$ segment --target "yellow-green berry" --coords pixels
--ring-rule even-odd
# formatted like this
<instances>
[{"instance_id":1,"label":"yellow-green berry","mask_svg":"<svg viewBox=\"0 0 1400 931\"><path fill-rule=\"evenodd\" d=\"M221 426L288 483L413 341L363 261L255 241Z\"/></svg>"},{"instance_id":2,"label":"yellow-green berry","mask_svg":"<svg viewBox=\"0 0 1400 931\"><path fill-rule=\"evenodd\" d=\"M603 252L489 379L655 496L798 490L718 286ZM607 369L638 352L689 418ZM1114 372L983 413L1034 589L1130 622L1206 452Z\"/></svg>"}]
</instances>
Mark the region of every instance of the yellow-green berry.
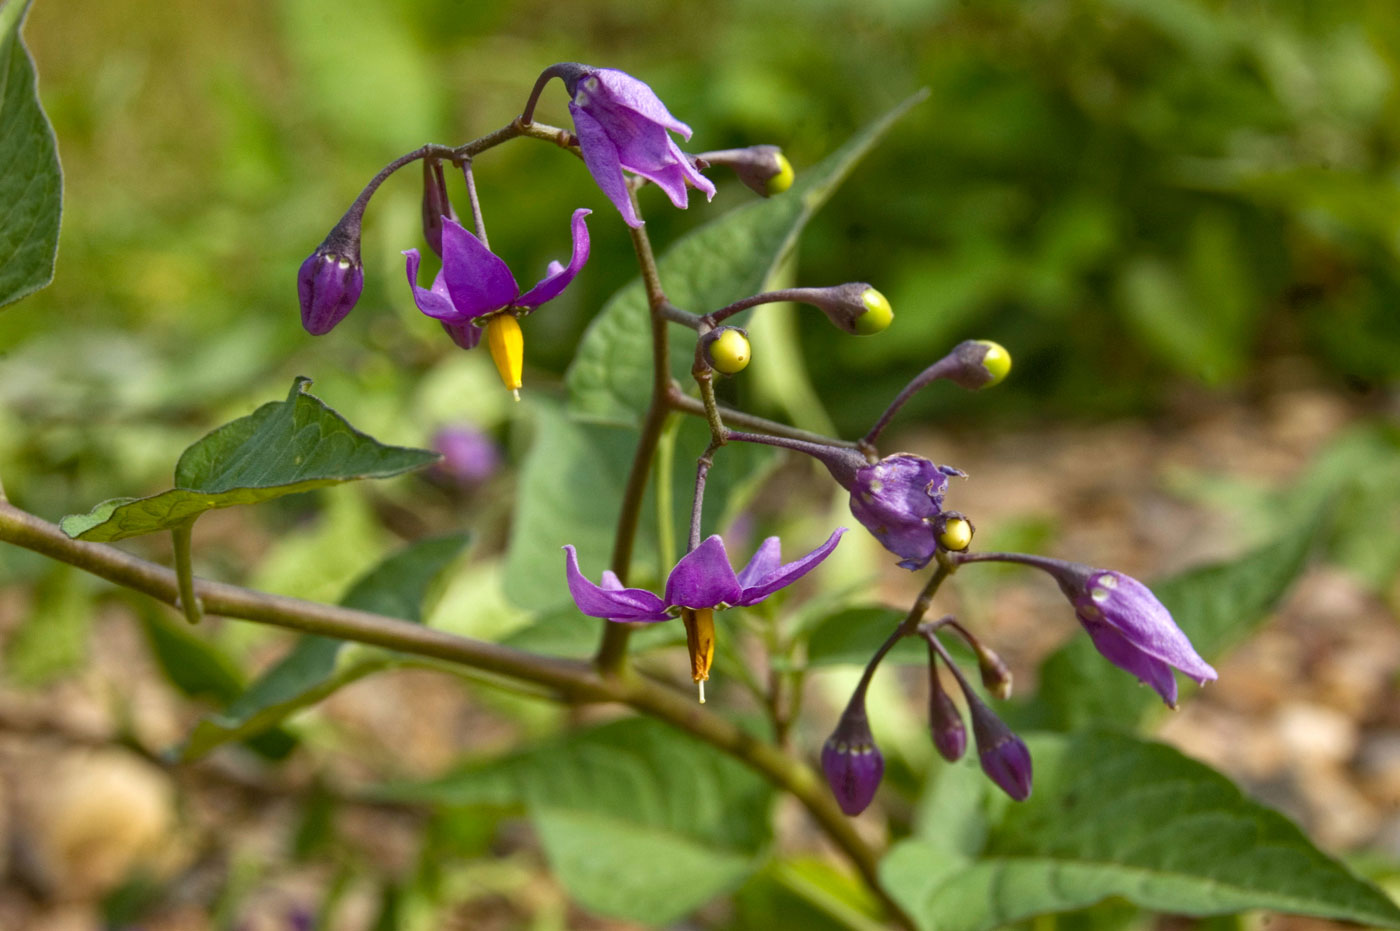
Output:
<instances>
[{"instance_id":1,"label":"yellow-green berry","mask_svg":"<svg viewBox=\"0 0 1400 931\"><path fill-rule=\"evenodd\" d=\"M893 311L889 302L882 293L873 288L867 288L860 297L866 310L854 320L855 332L859 335L871 335L884 331L893 320Z\"/></svg>"},{"instance_id":2,"label":"yellow-green berry","mask_svg":"<svg viewBox=\"0 0 1400 931\"><path fill-rule=\"evenodd\" d=\"M1009 373L1012 366L1012 361L1009 353L1001 344L988 340L975 340L977 344L986 347L986 351L982 358L981 364L992 378L981 387L988 387L1001 383Z\"/></svg>"},{"instance_id":3,"label":"yellow-green berry","mask_svg":"<svg viewBox=\"0 0 1400 931\"><path fill-rule=\"evenodd\" d=\"M974 529L970 521L964 518L948 516L941 522L942 526L937 535L937 541L943 549L954 552L961 552L966 550L971 543L974 533Z\"/></svg>"},{"instance_id":4,"label":"yellow-green berry","mask_svg":"<svg viewBox=\"0 0 1400 931\"><path fill-rule=\"evenodd\" d=\"M765 184L767 193L770 195L782 193L789 189L794 181L795 173L790 163L780 151L775 156L779 169L778 173L767 179Z\"/></svg>"},{"instance_id":5,"label":"yellow-green berry","mask_svg":"<svg viewBox=\"0 0 1400 931\"><path fill-rule=\"evenodd\" d=\"M744 330L736 327L722 327L706 335L704 351L707 361L715 370L727 375L732 375L741 371L749 364L751 357L751 346Z\"/></svg>"}]
</instances>

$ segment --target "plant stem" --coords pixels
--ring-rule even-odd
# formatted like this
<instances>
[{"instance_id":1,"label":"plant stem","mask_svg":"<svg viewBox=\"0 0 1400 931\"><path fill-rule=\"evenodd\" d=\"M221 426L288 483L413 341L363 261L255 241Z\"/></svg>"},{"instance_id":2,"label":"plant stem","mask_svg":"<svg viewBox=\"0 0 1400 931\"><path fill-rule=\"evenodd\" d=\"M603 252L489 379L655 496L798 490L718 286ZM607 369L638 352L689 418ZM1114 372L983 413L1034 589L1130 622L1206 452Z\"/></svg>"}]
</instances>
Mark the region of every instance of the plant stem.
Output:
<instances>
[{"instance_id":1,"label":"plant stem","mask_svg":"<svg viewBox=\"0 0 1400 931\"><path fill-rule=\"evenodd\" d=\"M851 861L902 927L915 926L879 884L876 855L840 812L812 768L667 687L621 669L618 675L601 675L586 662L545 657L501 645L470 639L380 614L265 593L207 580L192 580L194 592L210 613L432 657L544 686L565 702L619 702L685 731L740 760L762 774L773 785L794 795ZM71 539L56 526L7 503L0 503L0 541L10 542L174 606L179 596L179 581L173 571L110 546Z\"/></svg>"},{"instance_id":2,"label":"plant stem","mask_svg":"<svg viewBox=\"0 0 1400 931\"><path fill-rule=\"evenodd\" d=\"M785 437L814 444L853 449L857 447L854 442L829 437L720 405L717 408L722 418L730 423L761 431L772 436ZM675 410L700 417L708 417L704 402L675 390L668 395L668 406Z\"/></svg>"},{"instance_id":3,"label":"plant stem","mask_svg":"<svg viewBox=\"0 0 1400 931\"><path fill-rule=\"evenodd\" d=\"M197 624L203 619L203 605L195 594L192 568L191 549L192 529L195 521L192 519L171 528L179 603L179 607L190 624Z\"/></svg>"},{"instance_id":4,"label":"plant stem","mask_svg":"<svg viewBox=\"0 0 1400 931\"><path fill-rule=\"evenodd\" d=\"M663 566L673 566L677 559L673 530L673 494L671 478L674 465L674 452L681 419L668 417L662 430L657 449L655 471L655 493L659 563Z\"/></svg>"}]
</instances>

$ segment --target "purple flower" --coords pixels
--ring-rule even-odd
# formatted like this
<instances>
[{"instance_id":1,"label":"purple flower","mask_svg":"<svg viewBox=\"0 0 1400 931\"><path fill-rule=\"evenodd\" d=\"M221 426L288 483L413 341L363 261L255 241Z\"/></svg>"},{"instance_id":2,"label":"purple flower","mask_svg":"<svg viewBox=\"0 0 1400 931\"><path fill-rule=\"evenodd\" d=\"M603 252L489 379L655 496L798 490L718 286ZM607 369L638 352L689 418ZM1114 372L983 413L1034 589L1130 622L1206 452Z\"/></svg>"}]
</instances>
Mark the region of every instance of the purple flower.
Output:
<instances>
[{"instance_id":1,"label":"purple flower","mask_svg":"<svg viewBox=\"0 0 1400 931\"><path fill-rule=\"evenodd\" d=\"M1101 570L1074 564L1064 564L1062 568L1052 573L1075 608L1078 619L1101 654L1113 664L1135 676L1158 692L1167 706L1176 707L1177 686L1172 667L1180 670L1200 685L1217 678L1217 672L1200 657L1165 607L1145 585L1131 577L1115 571Z\"/></svg>"},{"instance_id":2,"label":"purple flower","mask_svg":"<svg viewBox=\"0 0 1400 931\"><path fill-rule=\"evenodd\" d=\"M668 620L679 614L686 626L694 682L707 681L714 643L713 610L754 605L811 571L833 551L846 528L838 528L823 544L794 562L782 564L780 539L776 536L765 539L746 566L735 574L720 536L713 534L679 560L668 576L662 598L645 589L624 587L614 572L604 570L601 585L595 585L581 573L573 545L566 545L566 575L571 596L581 613L618 622L656 622Z\"/></svg>"},{"instance_id":3,"label":"purple flower","mask_svg":"<svg viewBox=\"0 0 1400 931\"><path fill-rule=\"evenodd\" d=\"M635 228L642 225L630 199L623 173L624 169L650 180L665 192L676 207L685 208L688 202L687 183L713 199L716 187L697 170L689 156L682 152L667 132L675 132L688 141L692 133L687 125L675 119L648 85L619 70L582 68L566 77L566 85L573 99L569 105L584 163L601 189L617 208L628 225Z\"/></svg>"},{"instance_id":4,"label":"purple flower","mask_svg":"<svg viewBox=\"0 0 1400 931\"><path fill-rule=\"evenodd\" d=\"M568 267L552 261L544 278L529 291L522 293L508 266L459 223L450 217L443 217L442 236L443 262L430 290L417 285L420 256L418 249L405 250L407 276L413 288L415 303L424 314L439 320L446 326L460 330L454 337L460 344L469 342L473 346L480 340L481 329L473 321L506 310L528 312L557 297L580 271L588 259L590 243L585 218L591 211L581 208L572 213L573 252Z\"/></svg>"},{"instance_id":5,"label":"purple flower","mask_svg":"<svg viewBox=\"0 0 1400 931\"><path fill-rule=\"evenodd\" d=\"M436 467L437 473L464 489L474 488L489 479L500 468L501 456L496 445L489 436L471 425L459 424L440 428L433 436L432 445L443 457Z\"/></svg>"},{"instance_id":6,"label":"purple flower","mask_svg":"<svg viewBox=\"0 0 1400 931\"><path fill-rule=\"evenodd\" d=\"M916 571L927 565L938 549L934 523L940 514L949 476L963 476L962 471L946 466L938 466L925 458L899 452L855 471L850 481L841 483L851 492L850 508L853 515L891 552L901 557L898 566ZM843 477L833 472L839 482Z\"/></svg>"},{"instance_id":7,"label":"purple flower","mask_svg":"<svg viewBox=\"0 0 1400 931\"><path fill-rule=\"evenodd\" d=\"M864 691L858 693L847 707L833 732L823 745L821 760L823 772L842 812L849 816L859 815L870 804L882 779L884 768L883 756L875 745L864 707Z\"/></svg>"}]
</instances>

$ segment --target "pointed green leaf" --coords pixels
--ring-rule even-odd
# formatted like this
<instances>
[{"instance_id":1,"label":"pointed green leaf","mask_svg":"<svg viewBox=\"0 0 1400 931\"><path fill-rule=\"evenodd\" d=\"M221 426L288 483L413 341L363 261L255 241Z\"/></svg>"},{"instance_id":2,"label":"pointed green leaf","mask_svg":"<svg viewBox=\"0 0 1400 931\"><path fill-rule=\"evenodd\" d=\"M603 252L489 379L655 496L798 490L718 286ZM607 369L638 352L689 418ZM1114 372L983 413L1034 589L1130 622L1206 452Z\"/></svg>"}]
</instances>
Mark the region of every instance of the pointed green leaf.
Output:
<instances>
[{"instance_id":1,"label":"pointed green leaf","mask_svg":"<svg viewBox=\"0 0 1400 931\"><path fill-rule=\"evenodd\" d=\"M672 304L698 312L716 310L740 298L760 292L768 279L792 249L803 228L869 150L899 118L927 94L920 91L860 131L840 149L801 176L788 192L741 207L679 239L658 261L660 276ZM651 340L645 291L639 278L616 292L589 326L566 376L570 397L570 413L583 419L615 425L637 426L651 397ZM685 377L693 360L693 343L687 348L682 340L672 340L672 366L678 377Z\"/></svg>"},{"instance_id":2,"label":"pointed green leaf","mask_svg":"<svg viewBox=\"0 0 1400 931\"><path fill-rule=\"evenodd\" d=\"M312 635L302 637L289 653L240 694L236 694L222 713L205 716L196 726L182 750L184 760L198 758L221 744L265 732L299 710L313 705L346 684L393 663L398 655L392 651L368 649L358 653L353 663L340 663L343 640ZM422 606L434 582L462 551L468 539L466 534L455 534L414 543L394 554L357 581L341 602L344 606L422 623Z\"/></svg>"},{"instance_id":3,"label":"pointed green leaf","mask_svg":"<svg viewBox=\"0 0 1400 931\"><path fill-rule=\"evenodd\" d=\"M1151 586L1197 649L1208 660L1241 640L1269 615L1305 567L1323 530L1322 518L1314 516L1287 531L1277 541L1231 561L1195 569ZM1100 723L1129 728L1160 703L1158 697L1134 678L1101 658L1087 637L1079 636L1053 654L1042 666L1039 710L1047 716L1037 722L1048 728L1069 730Z\"/></svg>"},{"instance_id":4,"label":"pointed green leaf","mask_svg":"<svg viewBox=\"0 0 1400 931\"><path fill-rule=\"evenodd\" d=\"M770 837L769 785L742 764L658 722L636 718L617 721L502 760L490 762L430 783L392 787L382 793L393 799L451 806L523 806L529 810L552 869L581 905L596 912L658 926L668 923L741 883L757 866Z\"/></svg>"},{"instance_id":5,"label":"pointed green leaf","mask_svg":"<svg viewBox=\"0 0 1400 931\"><path fill-rule=\"evenodd\" d=\"M30 5L29 0L9 0L0 6L0 307L47 285L52 278L61 216L62 179L54 133L37 97L35 68L20 36L20 28Z\"/></svg>"},{"instance_id":6,"label":"pointed green leaf","mask_svg":"<svg viewBox=\"0 0 1400 931\"><path fill-rule=\"evenodd\" d=\"M1036 788L1029 801L1017 805L997 795L986 808L990 826L979 849L960 849L941 838L942 825L928 821L919 835L896 845L880 867L888 889L922 927L939 931L980 931L1042 914L1078 909L1116 895L1149 909L1193 916L1263 909L1400 928L1400 909L1378 889L1320 851L1286 818L1245 798L1224 776L1170 748L1123 735L1092 733L1071 737L1044 735L1028 740L1035 763ZM976 776L974 764L964 763L957 777Z\"/></svg>"},{"instance_id":7,"label":"pointed green leaf","mask_svg":"<svg viewBox=\"0 0 1400 931\"><path fill-rule=\"evenodd\" d=\"M433 463L439 456L431 451L385 445L360 432L317 398L305 392L311 380L298 376L286 401L266 403L251 414L219 427L187 449L176 464L174 489L145 498L117 498L101 503L86 515L69 515L59 523L64 532L77 539L108 542L171 528L192 520L207 510L252 503L356 479L391 477Z\"/></svg>"}]
</instances>

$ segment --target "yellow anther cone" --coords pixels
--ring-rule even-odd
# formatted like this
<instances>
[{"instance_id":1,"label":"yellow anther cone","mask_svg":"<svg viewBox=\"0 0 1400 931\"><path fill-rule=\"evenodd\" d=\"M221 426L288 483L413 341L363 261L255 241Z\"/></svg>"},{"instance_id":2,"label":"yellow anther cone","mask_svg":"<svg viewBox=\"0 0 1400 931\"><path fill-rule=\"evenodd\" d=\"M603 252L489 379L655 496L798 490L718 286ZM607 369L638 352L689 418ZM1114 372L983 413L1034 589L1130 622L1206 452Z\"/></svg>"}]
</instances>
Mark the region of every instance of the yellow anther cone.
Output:
<instances>
[{"instance_id":1,"label":"yellow anther cone","mask_svg":"<svg viewBox=\"0 0 1400 931\"><path fill-rule=\"evenodd\" d=\"M489 320L485 328L489 351L504 385L519 399L519 390L522 386L523 358L523 335L518 320L509 314L499 314Z\"/></svg>"}]
</instances>

